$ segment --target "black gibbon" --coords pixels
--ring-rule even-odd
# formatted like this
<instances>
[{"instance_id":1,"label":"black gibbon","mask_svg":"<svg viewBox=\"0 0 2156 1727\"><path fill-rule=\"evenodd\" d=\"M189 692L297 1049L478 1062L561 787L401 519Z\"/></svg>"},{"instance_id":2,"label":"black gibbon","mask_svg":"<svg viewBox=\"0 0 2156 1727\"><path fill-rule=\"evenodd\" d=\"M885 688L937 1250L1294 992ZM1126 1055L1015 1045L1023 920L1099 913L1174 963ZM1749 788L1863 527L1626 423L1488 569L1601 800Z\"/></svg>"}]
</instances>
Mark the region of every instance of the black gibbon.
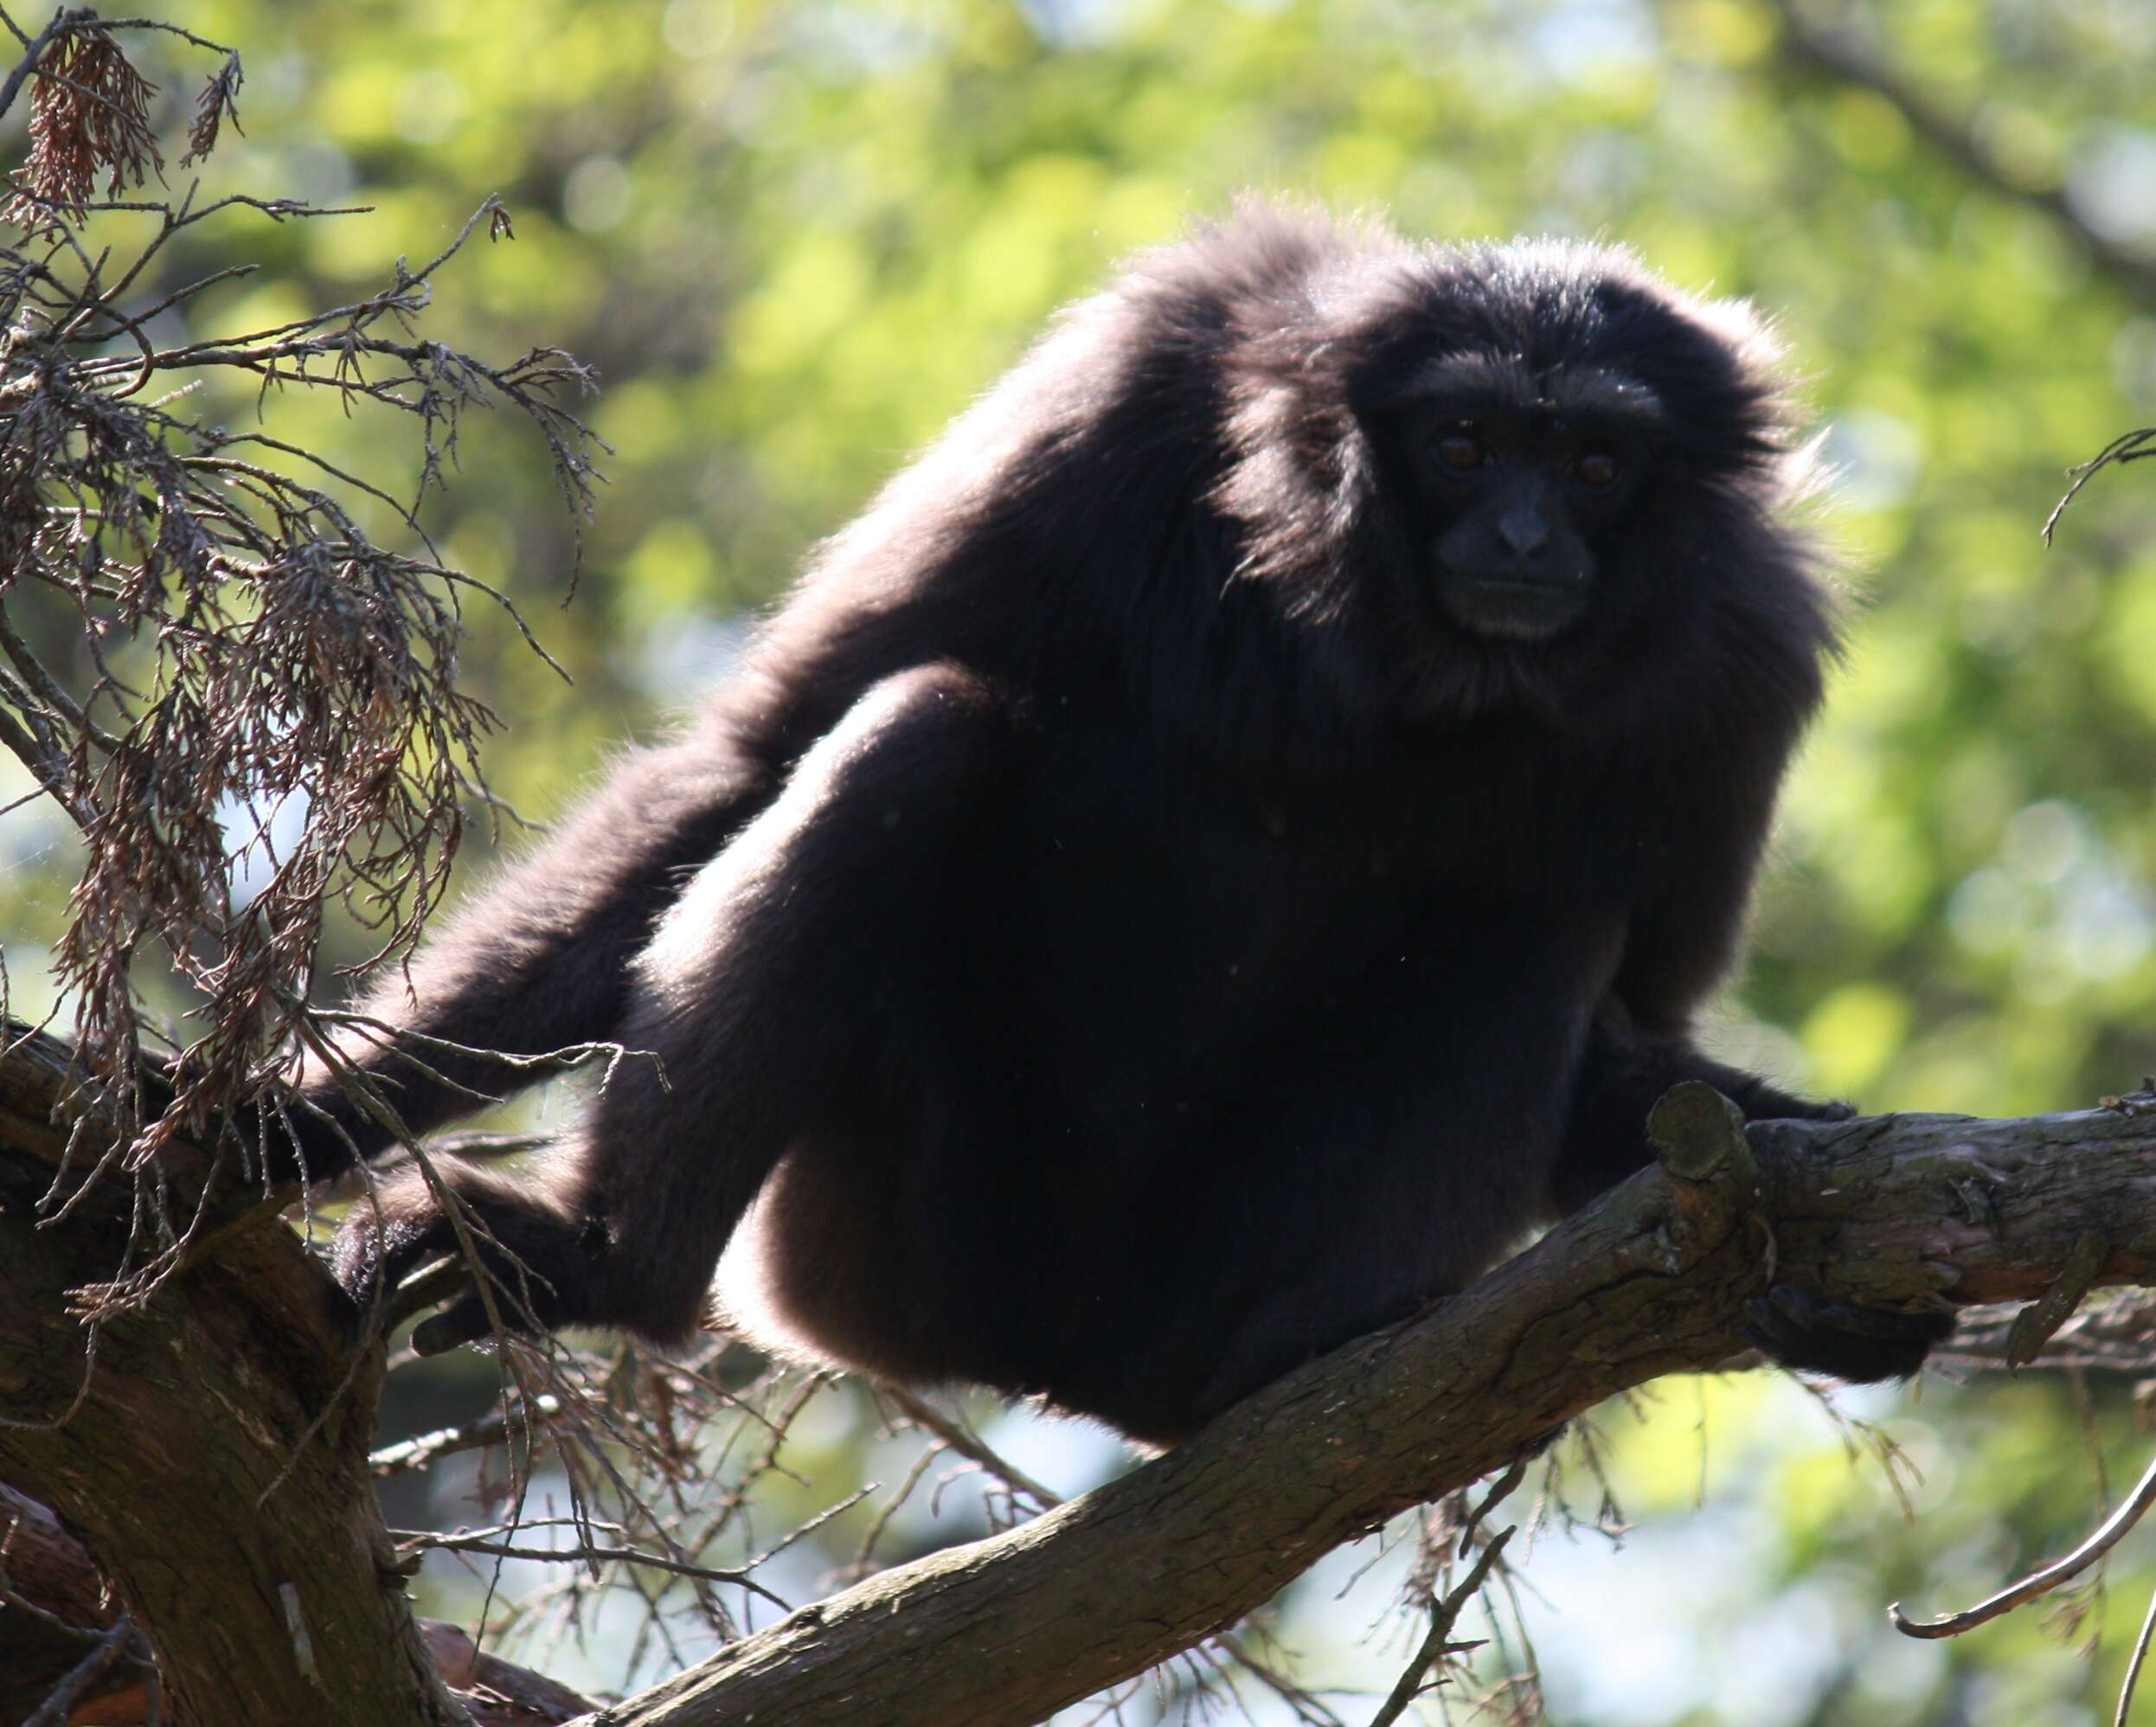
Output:
<instances>
[{"instance_id":1,"label":"black gibbon","mask_svg":"<svg viewBox=\"0 0 2156 1727\"><path fill-rule=\"evenodd\" d=\"M1704 1078L1757 1118L1833 1114L1699 1053L1688 1023L1732 962L1780 777L1819 694L1834 624L1804 540L1780 519L1793 463L1772 350L1744 307L1684 297L1621 252L1561 241L1448 248L1254 204L1156 253L1083 302L812 561L733 678L676 740L632 753L547 844L460 913L368 1011L419 1037L350 1043L415 1132L528 1076L426 1039L523 1056L592 1039L636 1050L531 1173L437 1165L518 1268L493 1256L539 1325L598 1324L678 1340L712 1309L759 1342L901 1381L981 1381L1165 1442L1311 1357L1458 1289L1535 1225L1578 1206L1647 1160L1642 1119L1673 1082ZM1913 1372L1950 1321L1787 1300L1755 1307L1752 1334L1781 1360L1865 1380ZM454 1239L424 1180L407 1172L353 1210L334 1267L358 1307ZM318 1076L289 1152L317 1180L384 1149L387 1132ZM466 1293L418 1332L430 1351L485 1333L482 1302Z\"/></svg>"}]
</instances>

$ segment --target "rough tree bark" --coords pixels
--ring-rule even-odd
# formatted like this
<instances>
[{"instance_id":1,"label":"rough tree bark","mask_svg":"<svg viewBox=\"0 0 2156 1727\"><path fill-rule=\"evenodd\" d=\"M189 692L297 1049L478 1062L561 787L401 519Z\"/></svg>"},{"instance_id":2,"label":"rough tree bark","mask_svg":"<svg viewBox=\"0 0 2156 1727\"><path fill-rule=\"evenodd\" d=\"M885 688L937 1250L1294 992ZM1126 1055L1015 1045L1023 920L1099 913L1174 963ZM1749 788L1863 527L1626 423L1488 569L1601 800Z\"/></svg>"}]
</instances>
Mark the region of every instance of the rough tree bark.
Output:
<instances>
[{"instance_id":1,"label":"rough tree bark","mask_svg":"<svg viewBox=\"0 0 2156 1727\"><path fill-rule=\"evenodd\" d=\"M0 1599L0 1720L29 1722L87 1651L93 1638L116 1627L123 1611L91 1555L47 1508L0 1485L0 1577L13 1599ZM481 1651L462 1628L442 1621L421 1619L419 1627L433 1665L478 1727L546 1727L591 1711L592 1701L567 1687ZM70 1721L77 1727L139 1727L157 1717L146 1680L124 1666L106 1671L79 1692Z\"/></svg>"},{"instance_id":2,"label":"rough tree bark","mask_svg":"<svg viewBox=\"0 0 2156 1727\"><path fill-rule=\"evenodd\" d=\"M1657 1108L1661 1161L1456 1298L1280 1382L1148 1467L1004 1535L880 1575L587 1722L618 1727L778 1721L1021 1724L1129 1676L1234 1622L1341 1541L1503 1465L1601 1398L1668 1371L1713 1367L1741 1347L1734 1317L1774 1276L1839 1299L2031 1300L2031 1345L2095 1283L2156 1283L2156 1116L2146 1097L2094 1111L2012 1120L1912 1115L1739 1128L1714 1093L1684 1087ZM106 1347L66 1435L0 1431L0 1474L58 1505L87 1535L179 1686L199 1697L233 1647L261 1648L288 1668L287 1695L305 1684L278 1595L299 1563L281 1538L287 1517L311 1531L303 1600L314 1642L312 1720L426 1721L432 1707L397 1580L385 1574L357 1453L373 1388L364 1373L266 1508L259 1499L347 1367L305 1318L305 1258L259 1220L232 1234L141 1320L157 1346ZM96 1259L43 1231L43 1253L69 1249L71 1272L16 1256L30 1229L22 1173L41 1163L14 1069L0 1075L0 1390L16 1409L29 1386L55 1415L79 1381L80 1350L61 1292ZM232 1485L179 1507L168 1485L195 1461L183 1445L243 1441L247 1463L213 1466ZM151 1418L174 1461L148 1474L140 1441L112 1428ZM356 1640L314 1615L324 1602L370 1628ZM347 1713L342 1697L364 1685L375 1705Z\"/></svg>"},{"instance_id":3,"label":"rough tree bark","mask_svg":"<svg viewBox=\"0 0 2156 1727\"><path fill-rule=\"evenodd\" d=\"M382 1368L381 1351L354 1354L332 1325L324 1272L260 1196L213 1197L191 1262L147 1304L92 1331L75 1319L74 1291L106 1281L123 1262L133 1215L128 1184L106 1184L56 1227L41 1227L36 1209L66 1142L48 1118L65 1077L66 1051L42 1037L14 1045L0 1073L0 1480L52 1508L84 1539L155 1651L169 1718L182 1724L459 1724L466 1717L440 1682L405 1596L365 1463ZM171 1213L188 1217L199 1182L174 1169Z\"/></svg>"}]
</instances>

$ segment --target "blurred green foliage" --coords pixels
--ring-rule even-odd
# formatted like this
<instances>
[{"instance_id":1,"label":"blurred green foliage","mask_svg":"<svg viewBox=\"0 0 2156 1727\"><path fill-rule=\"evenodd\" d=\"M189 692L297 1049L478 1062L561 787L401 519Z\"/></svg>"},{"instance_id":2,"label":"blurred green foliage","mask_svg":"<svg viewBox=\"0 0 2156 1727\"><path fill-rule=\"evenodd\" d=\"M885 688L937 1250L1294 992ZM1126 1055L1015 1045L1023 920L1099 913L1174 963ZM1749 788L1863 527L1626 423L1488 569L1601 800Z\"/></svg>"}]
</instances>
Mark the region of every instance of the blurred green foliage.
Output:
<instances>
[{"instance_id":1,"label":"blurred green foliage","mask_svg":"<svg viewBox=\"0 0 2156 1727\"><path fill-rule=\"evenodd\" d=\"M1252 186L1386 210L1405 231L1446 237L1547 230L1623 238L1682 284L1749 296L1777 311L1837 472L1818 513L1860 597L1831 711L1793 782L1750 977L1721 1032L1730 1051L1870 1107L2008 1114L2078 1104L2156 1068L2156 485L2144 469L2100 476L2046 549L2037 533L2069 465L2156 413L2156 304L2100 273L2060 224L1941 157L1886 100L1797 67L1764 0L1065 0L887 4L799 0L203 0L179 21L243 48L247 132L211 160L209 189L372 203L375 215L305 225L236 215L176 262L199 271L248 255L269 268L211 297L197 324L253 325L373 287L395 254L431 255L489 191L515 212L516 241L474 247L446 274L432 333L494 352L558 342L604 375L595 422L615 447L577 599L566 613L570 538L538 450L515 426L469 422L452 488L429 508L449 558L511 592L576 680L568 686L478 613L469 677L514 723L490 758L496 787L535 817L553 813L618 739L652 728L726 667L748 612L779 592L793 564L1117 258ZM2020 1618L1947 1647L1885 1647L1884 1601L1963 1604L2092 1518L2091 1468L2067 1387L2037 1380L1928 1389L1915 1407L1869 1398L1931 1472L1915 1524L1786 1386L1673 1390L1644 1425L1614 1424L1619 1475L1644 1526L1613 1563L1530 1570L1557 1611L1543 1633L1558 1718L1612 1722L2080 1724L2103 1713L2156 1562L2129 1546L2094 1662ZM2058 191L2100 232L2156 253L2156 10L2145 0L1870 0L1851 13L1866 42L1982 140L2015 189ZM26 808L0 822L0 908L19 1005L38 1006L35 954L62 912L69 857L62 825ZM399 460L377 423L297 397L268 403L279 434L381 477ZM1707 1411L1715 1592L1678 1588ZM2129 1477L2148 1447L2116 1390L2094 1388L2091 1432ZM1307 1621L1325 1672L1385 1685L1389 1658ZM1667 1609L1659 1645L1600 1608L1613 1590ZM1710 1679L1736 1648L1755 1683L1722 1698ZM209 69L148 47L174 90Z\"/></svg>"}]
</instances>

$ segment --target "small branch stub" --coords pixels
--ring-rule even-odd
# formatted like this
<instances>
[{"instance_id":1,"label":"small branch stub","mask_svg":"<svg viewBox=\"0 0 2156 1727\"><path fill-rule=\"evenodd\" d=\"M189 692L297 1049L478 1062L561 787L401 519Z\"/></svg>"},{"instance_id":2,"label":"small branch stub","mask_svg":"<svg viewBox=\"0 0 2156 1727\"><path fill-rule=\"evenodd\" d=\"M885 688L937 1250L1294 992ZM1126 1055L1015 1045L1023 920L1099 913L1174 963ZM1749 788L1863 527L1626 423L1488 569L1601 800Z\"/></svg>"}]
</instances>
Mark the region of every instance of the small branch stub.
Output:
<instances>
[{"instance_id":1,"label":"small branch stub","mask_svg":"<svg viewBox=\"0 0 2156 1727\"><path fill-rule=\"evenodd\" d=\"M1741 1112L1732 1101L1705 1082L1688 1081L1672 1088L1657 1101L1647 1116L1646 1136L1668 1180L1666 1205L1652 1232L1643 1262L1673 1275L1723 1240L1755 1194L1756 1173Z\"/></svg>"},{"instance_id":2,"label":"small branch stub","mask_svg":"<svg viewBox=\"0 0 2156 1727\"><path fill-rule=\"evenodd\" d=\"M1677 1182L1695 1185L1735 1179L1749 1184L1753 1162L1744 1132L1744 1117L1736 1105L1713 1087L1700 1081L1685 1081L1672 1088L1657 1101L1647 1117L1647 1137L1664 1170Z\"/></svg>"},{"instance_id":3,"label":"small branch stub","mask_svg":"<svg viewBox=\"0 0 2156 1727\"><path fill-rule=\"evenodd\" d=\"M2018 1368L2034 1361L2044 1345L2076 1310L2094 1287L2109 1254L2109 1243L2101 1236L2091 1231L2080 1236L2056 1280L2043 1295L2017 1313L2007 1337L2006 1360L2009 1368Z\"/></svg>"}]
</instances>

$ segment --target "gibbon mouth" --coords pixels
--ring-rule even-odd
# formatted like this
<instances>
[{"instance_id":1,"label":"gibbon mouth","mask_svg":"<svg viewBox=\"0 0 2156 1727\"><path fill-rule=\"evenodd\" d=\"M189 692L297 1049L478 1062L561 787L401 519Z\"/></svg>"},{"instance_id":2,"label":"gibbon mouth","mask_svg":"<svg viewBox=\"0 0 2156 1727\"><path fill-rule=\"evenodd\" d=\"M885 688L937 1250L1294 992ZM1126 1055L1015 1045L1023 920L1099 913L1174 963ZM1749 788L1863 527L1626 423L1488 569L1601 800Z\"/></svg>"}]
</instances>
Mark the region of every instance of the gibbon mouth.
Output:
<instances>
[{"instance_id":1,"label":"gibbon mouth","mask_svg":"<svg viewBox=\"0 0 2156 1727\"><path fill-rule=\"evenodd\" d=\"M1543 578L1485 577L1447 587L1440 595L1443 609L1452 620L1474 634L1510 641L1536 641L1553 637L1578 620L1586 608L1588 595L1583 584Z\"/></svg>"}]
</instances>

